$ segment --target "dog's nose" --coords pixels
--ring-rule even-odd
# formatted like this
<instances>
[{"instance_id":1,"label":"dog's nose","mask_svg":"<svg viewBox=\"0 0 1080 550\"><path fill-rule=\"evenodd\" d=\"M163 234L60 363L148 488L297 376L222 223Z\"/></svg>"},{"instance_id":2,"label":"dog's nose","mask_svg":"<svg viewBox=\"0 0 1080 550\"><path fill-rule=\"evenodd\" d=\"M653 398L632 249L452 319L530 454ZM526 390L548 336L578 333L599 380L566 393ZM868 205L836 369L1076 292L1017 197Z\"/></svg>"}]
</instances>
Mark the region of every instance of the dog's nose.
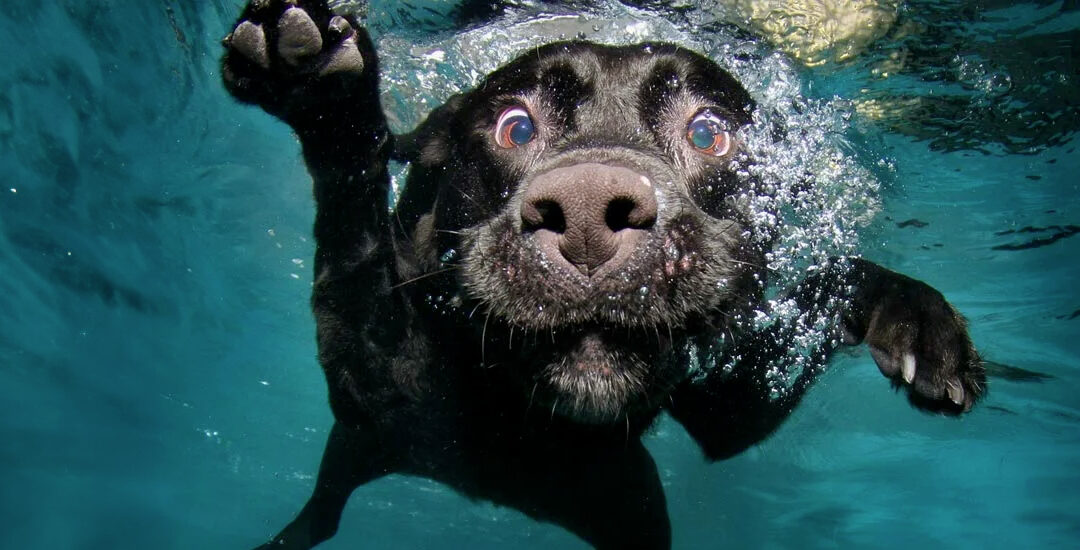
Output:
<instances>
[{"instance_id":1,"label":"dog's nose","mask_svg":"<svg viewBox=\"0 0 1080 550\"><path fill-rule=\"evenodd\" d=\"M588 277L600 277L625 264L639 241L656 221L658 207L652 182L640 173L626 168L595 163L584 163L550 170L534 178L527 188L521 208L524 232L535 232L542 250L553 261L564 259Z\"/></svg>"}]
</instances>

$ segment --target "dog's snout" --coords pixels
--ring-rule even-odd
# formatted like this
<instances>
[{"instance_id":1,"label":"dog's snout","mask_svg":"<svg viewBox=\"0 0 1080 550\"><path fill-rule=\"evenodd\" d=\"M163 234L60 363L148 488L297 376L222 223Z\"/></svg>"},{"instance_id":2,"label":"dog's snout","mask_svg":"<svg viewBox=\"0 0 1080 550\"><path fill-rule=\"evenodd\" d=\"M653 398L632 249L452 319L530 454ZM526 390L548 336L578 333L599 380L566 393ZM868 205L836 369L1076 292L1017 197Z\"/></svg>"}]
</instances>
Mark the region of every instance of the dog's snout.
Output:
<instances>
[{"instance_id":1,"label":"dog's snout","mask_svg":"<svg viewBox=\"0 0 1080 550\"><path fill-rule=\"evenodd\" d=\"M536 177L527 188L521 208L523 231L535 233L545 254L554 261L565 260L588 277L599 277L625 264L640 239L656 222L658 207L652 182L647 177L627 168L594 163L585 163L551 170Z\"/></svg>"}]
</instances>

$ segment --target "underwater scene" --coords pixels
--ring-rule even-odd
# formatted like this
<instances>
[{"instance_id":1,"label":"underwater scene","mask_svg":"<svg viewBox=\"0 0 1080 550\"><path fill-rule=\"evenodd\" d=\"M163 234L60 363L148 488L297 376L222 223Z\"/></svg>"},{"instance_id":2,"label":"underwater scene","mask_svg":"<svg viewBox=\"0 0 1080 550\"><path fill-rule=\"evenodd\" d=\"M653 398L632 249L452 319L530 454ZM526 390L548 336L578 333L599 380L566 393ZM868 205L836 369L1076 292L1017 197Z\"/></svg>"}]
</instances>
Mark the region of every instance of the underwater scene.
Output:
<instances>
[{"instance_id":1,"label":"underwater scene","mask_svg":"<svg viewBox=\"0 0 1080 550\"><path fill-rule=\"evenodd\" d=\"M986 392L967 413L937 414L913 408L904 389L884 378L866 346L840 348L789 417L768 438L731 458L710 462L680 423L663 412L642 436L664 488L673 548L1068 548L1080 545L1080 181L1080 6L1071 1L875 0L600 0L594 1L336 0L329 7L368 29L380 59L380 96L391 132L405 134L452 96L482 85L490 71L551 41L586 40L614 46L666 41L703 54L740 81L758 108L751 123L734 134L757 163L735 167L734 178L765 190L744 200L751 231L769 244L761 308L731 322L747 330L796 326L793 350L767 372L772 396L781 400L833 333L805 321L787 294L834 257L860 256L937 288L964 317L986 370ZM7 0L0 18L0 41L8 53L0 68L0 326L0 548L251 548L265 543L293 519L311 494L334 419L319 362L311 300L316 270L313 187L296 134L285 124L232 98L222 82L222 41L245 11L244 0ZM590 548L570 530L420 476L392 473L360 486L348 500L337 534L318 548ZM389 203L403 196L411 164L395 161L389 165ZM692 376L736 367L693 349Z\"/></svg>"}]
</instances>

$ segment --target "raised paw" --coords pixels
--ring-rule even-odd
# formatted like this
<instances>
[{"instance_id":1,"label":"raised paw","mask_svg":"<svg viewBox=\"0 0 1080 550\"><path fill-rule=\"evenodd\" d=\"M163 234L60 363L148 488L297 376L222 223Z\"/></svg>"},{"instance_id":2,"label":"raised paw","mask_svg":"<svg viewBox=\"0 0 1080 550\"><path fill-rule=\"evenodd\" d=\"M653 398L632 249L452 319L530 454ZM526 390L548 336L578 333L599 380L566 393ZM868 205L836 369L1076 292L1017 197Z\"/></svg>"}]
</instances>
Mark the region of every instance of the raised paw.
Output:
<instances>
[{"instance_id":1,"label":"raised paw","mask_svg":"<svg viewBox=\"0 0 1080 550\"><path fill-rule=\"evenodd\" d=\"M351 95L366 67L375 61L369 38L363 29L341 16L333 14L324 0L251 0L233 30L222 42L226 49L222 63L223 80L228 90L239 100L260 105L269 112L289 122L303 116L306 111L337 99L345 99Z\"/></svg>"},{"instance_id":2,"label":"raised paw","mask_svg":"<svg viewBox=\"0 0 1080 550\"><path fill-rule=\"evenodd\" d=\"M946 413L959 413L969 410L986 388L985 370L968 334L965 321L938 291L922 282L892 273L897 278L870 308L865 340L880 371L896 385L908 388L910 401L919 408Z\"/></svg>"}]
</instances>

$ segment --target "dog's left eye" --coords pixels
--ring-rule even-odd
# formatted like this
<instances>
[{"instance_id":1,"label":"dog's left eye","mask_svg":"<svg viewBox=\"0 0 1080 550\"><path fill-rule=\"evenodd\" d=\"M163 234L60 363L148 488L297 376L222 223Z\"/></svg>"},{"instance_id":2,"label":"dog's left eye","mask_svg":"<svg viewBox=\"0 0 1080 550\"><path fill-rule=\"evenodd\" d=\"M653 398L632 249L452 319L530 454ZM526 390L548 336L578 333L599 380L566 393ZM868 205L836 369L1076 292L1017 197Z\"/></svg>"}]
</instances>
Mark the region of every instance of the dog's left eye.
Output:
<instances>
[{"instance_id":1,"label":"dog's left eye","mask_svg":"<svg viewBox=\"0 0 1080 550\"><path fill-rule=\"evenodd\" d=\"M510 149L525 145L531 141L535 136L536 131L532 120L528 112L523 107L511 107L506 109L500 114L495 130L495 141L501 147Z\"/></svg>"},{"instance_id":2,"label":"dog's left eye","mask_svg":"<svg viewBox=\"0 0 1080 550\"><path fill-rule=\"evenodd\" d=\"M694 117L688 125L686 137L689 143L696 149L705 154L718 157L726 154L731 150L732 142L730 133L723 129L722 121L712 113L702 112Z\"/></svg>"}]
</instances>

